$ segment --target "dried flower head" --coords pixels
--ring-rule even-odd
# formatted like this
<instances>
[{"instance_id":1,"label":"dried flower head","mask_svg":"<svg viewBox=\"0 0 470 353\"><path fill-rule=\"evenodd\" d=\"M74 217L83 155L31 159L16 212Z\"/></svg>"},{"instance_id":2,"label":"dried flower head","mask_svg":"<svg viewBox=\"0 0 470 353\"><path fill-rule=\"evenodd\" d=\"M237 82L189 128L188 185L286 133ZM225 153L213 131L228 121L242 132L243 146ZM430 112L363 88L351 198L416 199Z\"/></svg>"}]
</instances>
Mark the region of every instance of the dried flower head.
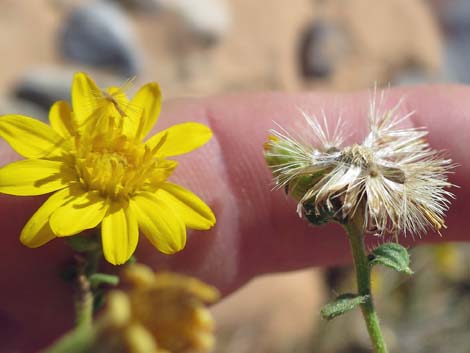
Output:
<instances>
[{"instance_id":1,"label":"dried flower head","mask_svg":"<svg viewBox=\"0 0 470 353\"><path fill-rule=\"evenodd\" d=\"M314 117L303 114L313 133L312 143L306 142L304 138L295 138L283 128L279 131L271 130L270 141L265 144L265 158L273 173L276 186L283 188L298 201L298 213L317 225L333 219L344 224L357 215L364 219L364 230L378 234L420 234L431 228L438 232L445 226L443 218L449 204L448 198L454 196L445 189L451 186L447 179L447 175L453 166L450 159L443 158L442 153L431 149L424 139L427 133L423 128L400 127L401 123L410 117L413 113L400 115L400 102L392 109L382 112L379 107L383 98L383 93L379 100L375 95L371 100L369 112L369 131L362 143L343 146L344 125L340 120L331 135L328 130L327 119L323 113L323 125Z\"/></svg>"}]
</instances>

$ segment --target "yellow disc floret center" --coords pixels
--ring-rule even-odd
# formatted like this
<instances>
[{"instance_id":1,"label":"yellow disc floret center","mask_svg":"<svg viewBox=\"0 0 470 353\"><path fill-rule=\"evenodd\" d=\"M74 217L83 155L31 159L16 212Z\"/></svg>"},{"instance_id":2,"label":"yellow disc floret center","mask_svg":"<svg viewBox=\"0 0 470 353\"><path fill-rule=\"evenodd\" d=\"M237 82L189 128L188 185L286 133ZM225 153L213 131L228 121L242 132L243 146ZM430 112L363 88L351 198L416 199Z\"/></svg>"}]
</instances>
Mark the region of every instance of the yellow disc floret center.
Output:
<instances>
[{"instance_id":1,"label":"yellow disc floret center","mask_svg":"<svg viewBox=\"0 0 470 353\"><path fill-rule=\"evenodd\" d=\"M76 167L80 182L90 190L97 190L106 198L127 198L137 190L142 189L156 167L157 162L152 151L141 142L128 137L122 133L122 129L111 124L107 124L105 131L97 125L94 129L86 129L84 134L77 139Z\"/></svg>"}]
</instances>

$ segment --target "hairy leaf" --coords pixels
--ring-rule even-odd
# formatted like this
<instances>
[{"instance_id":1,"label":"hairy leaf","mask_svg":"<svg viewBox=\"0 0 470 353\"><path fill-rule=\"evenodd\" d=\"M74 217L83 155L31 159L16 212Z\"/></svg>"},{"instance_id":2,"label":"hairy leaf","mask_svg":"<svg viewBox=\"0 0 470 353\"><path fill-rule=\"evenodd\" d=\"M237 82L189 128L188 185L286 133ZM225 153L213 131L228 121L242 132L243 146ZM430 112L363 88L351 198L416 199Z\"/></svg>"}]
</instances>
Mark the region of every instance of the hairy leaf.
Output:
<instances>
[{"instance_id":1,"label":"hairy leaf","mask_svg":"<svg viewBox=\"0 0 470 353\"><path fill-rule=\"evenodd\" d=\"M414 272L409 268L410 261L410 257L408 252L406 248L397 243L385 243L374 249L369 256L369 264L372 266L378 264L386 266L399 272L403 272L410 275Z\"/></svg>"},{"instance_id":2,"label":"hairy leaf","mask_svg":"<svg viewBox=\"0 0 470 353\"><path fill-rule=\"evenodd\" d=\"M324 319L330 320L347 312L357 307L358 305L363 304L370 298L367 294L363 296L355 294L348 293L339 296L332 302L325 305L321 310L321 314Z\"/></svg>"}]
</instances>

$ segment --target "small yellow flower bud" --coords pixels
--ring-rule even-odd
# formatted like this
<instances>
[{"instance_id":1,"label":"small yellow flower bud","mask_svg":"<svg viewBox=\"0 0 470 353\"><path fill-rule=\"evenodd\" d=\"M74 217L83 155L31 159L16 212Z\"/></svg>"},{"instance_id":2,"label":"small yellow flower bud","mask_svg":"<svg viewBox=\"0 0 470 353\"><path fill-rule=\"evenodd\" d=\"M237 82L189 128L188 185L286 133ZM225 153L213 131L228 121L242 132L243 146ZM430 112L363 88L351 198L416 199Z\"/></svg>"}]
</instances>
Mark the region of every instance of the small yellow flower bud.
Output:
<instances>
[{"instance_id":1,"label":"small yellow flower bud","mask_svg":"<svg viewBox=\"0 0 470 353\"><path fill-rule=\"evenodd\" d=\"M121 327L126 325L130 321L131 317L131 310L129 301L127 296L124 292L115 290L109 293L107 300L107 307L106 314L102 317L100 322L102 326L109 327Z\"/></svg>"},{"instance_id":2,"label":"small yellow flower bud","mask_svg":"<svg viewBox=\"0 0 470 353\"><path fill-rule=\"evenodd\" d=\"M127 268L124 272L124 279L130 286L129 291L125 292L116 290L111 292L108 297L107 309L98 321L96 339L90 353L174 353L207 352L214 346L214 321L211 314L204 305L216 301L219 296L218 290L192 277L165 272L156 274L144 265L135 264Z\"/></svg>"},{"instance_id":3,"label":"small yellow flower bud","mask_svg":"<svg viewBox=\"0 0 470 353\"><path fill-rule=\"evenodd\" d=\"M124 338L124 343L129 353L162 353L166 351L159 350L155 341L153 337L149 332L149 331L139 324L130 324L125 331L123 336Z\"/></svg>"}]
</instances>

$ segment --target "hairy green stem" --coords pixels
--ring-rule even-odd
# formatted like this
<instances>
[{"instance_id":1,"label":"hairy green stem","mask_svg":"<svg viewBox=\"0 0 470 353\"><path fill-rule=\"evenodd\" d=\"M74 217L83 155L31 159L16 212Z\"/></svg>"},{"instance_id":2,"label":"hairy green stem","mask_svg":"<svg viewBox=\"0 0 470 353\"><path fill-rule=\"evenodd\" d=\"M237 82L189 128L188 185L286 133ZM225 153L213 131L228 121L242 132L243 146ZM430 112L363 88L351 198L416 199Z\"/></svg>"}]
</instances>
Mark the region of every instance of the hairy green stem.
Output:
<instances>
[{"instance_id":1,"label":"hairy green stem","mask_svg":"<svg viewBox=\"0 0 470 353\"><path fill-rule=\"evenodd\" d=\"M39 353L88 353L93 352L92 349L95 336L94 330L90 327L85 327L81 329L75 329L69 332L56 341L50 346L43 350Z\"/></svg>"},{"instance_id":2,"label":"hairy green stem","mask_svg":"<svg viewBox=\"0 0 470 353\"><path fill-rule=\"evenodd\" d=\"M76 315L76 328L78 329L91 327L93 318L93 293L91 288L91 284L84 270L86 264L78 264L79 269L77 274L76 285L75 311Z\"/></svg>"},{"instance_id":3,"label":"hairy green stem","mask_svg":"<svg viewBox=\"0 0 470 353\"><path fill-rule=\"evenodd\" d=\"M96 251L92 251L83 256L77 255L76 259L77 263L76 294L75 304L76 320L76 329L85 328L90 328L93 322L94 302L94 297L92 285L90 278L96 272L98 267L100 254Z\"/></svg>"},{"instance_id":4,"label":"hairy green stem","mask_svg":"<svg viewBox=\"0 0 470 353\"><path fill-rule=\"evenodd\" d=\"M348 222L345 226L349 239L354 260L358 290L358 295L367 295L368 297L367 301L363 304L361 304L361 310L366 323L368 333L376 353L388 353L384 339L381 331L378 317L374 307L371 291L370 268L365 247L364 236L360 223L357 219Z\"/></svg>"},{"instance_id":5,"label":"hairy green stem","mask_svg":"<svg viewBox=\"0 0 470 353\"><path fill-rule=\"evenodd\" d=\"M91 252L83 255L79 254L75 255L75 266L76 270L75 283L75 328L60 338L49 347L42 351L42 353L85 353L90 352L90 348L93 342L94 336L93 322L94 302L94 297L92 287L89 276L96 272L98 263L98 259L96 255Z\"/></svg>"},{"instance_id":6,"label":"hairy green stem","mask_svg":"<svg viewBox=\"0 0 470 353\"><path fill-rule=\"evenodd\" d=\"M75 304L76 318L76 327L79 328L87 327L91 327L92 323L93 313L93 292L92 294L90 283L88 279L85 275L79 275L77 279L77 296Z\"/></svg>"}]
</instances>

